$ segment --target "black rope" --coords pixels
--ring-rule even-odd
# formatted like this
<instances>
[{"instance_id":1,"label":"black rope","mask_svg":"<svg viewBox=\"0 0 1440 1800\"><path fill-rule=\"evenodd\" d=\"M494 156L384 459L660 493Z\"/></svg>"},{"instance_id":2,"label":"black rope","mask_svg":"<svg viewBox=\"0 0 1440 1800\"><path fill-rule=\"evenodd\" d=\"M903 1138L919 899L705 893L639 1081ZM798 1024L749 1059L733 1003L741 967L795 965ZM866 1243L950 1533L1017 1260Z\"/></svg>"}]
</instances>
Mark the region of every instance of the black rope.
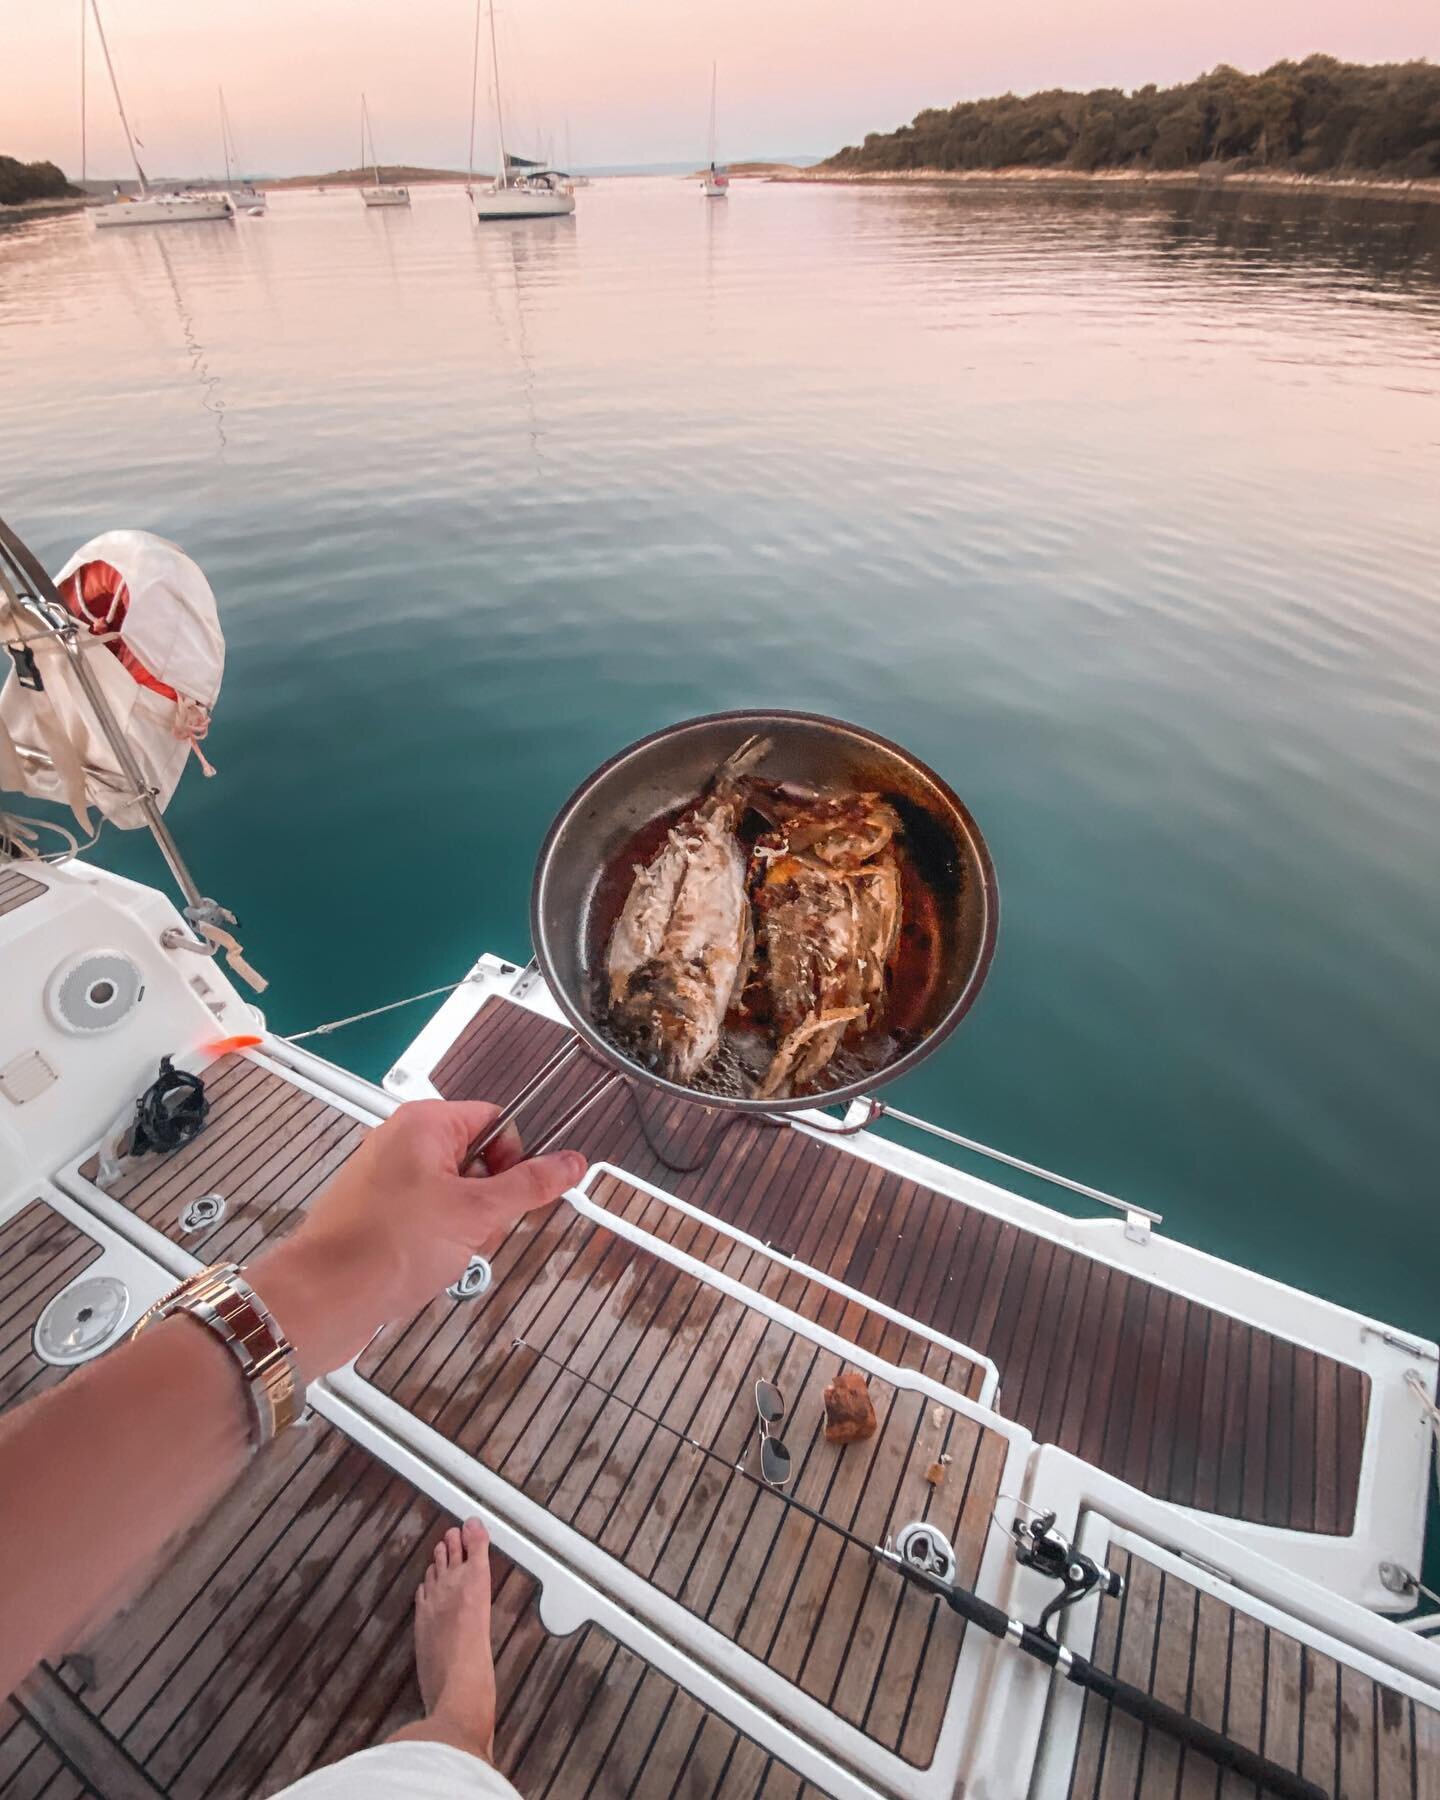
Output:
<instances>
[{"instance_id":1,"label":"black rope","mask_svg":"<svg viewBox=\"0 0 1440 1800\"><path fill-rule=\"evenodd\" d=\"M162 1057L157 1078L136 1101L136 1119L131 1129L127 1153L135 1156L154 1151L165 1153L178 1149L193 1140L204 1126L210 1108L202 1079L196 1074L174 1068L169 1055Z\"/></svg>"},{"instance_id":2,"label":"black rope","mask_svg":"<svg viewBox=\"0 0 1440 1800\"><path fill-rule=\"evenodd\" d=\"M640 1098L638 1083L627 1079L625 1085L643 1139L652 1157L670 1173L688 1175L701 1172L711 1163L730 1128L742 1118L750 1117L767 1126L778 1126L782 1121L763 1116L732 1113L721 1119L717 1127L711 1129L703 1150L693 1163L681 1163L674 1160L656 1144Z\"/></svg>"}]
</instances>

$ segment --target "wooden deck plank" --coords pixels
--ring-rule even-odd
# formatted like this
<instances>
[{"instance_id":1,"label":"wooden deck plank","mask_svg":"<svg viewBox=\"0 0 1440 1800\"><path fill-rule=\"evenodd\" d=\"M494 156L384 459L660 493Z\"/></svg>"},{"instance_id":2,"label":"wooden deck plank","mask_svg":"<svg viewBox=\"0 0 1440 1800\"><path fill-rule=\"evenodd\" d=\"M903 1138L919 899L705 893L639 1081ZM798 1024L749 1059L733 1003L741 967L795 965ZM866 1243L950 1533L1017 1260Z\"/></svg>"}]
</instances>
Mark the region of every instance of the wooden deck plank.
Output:
<instances>
[{"instance_id":1,"label":"wooden deck plank","mask_svg":"<svg viewBox=\"0 0 1440 1800\"><path fill-rule=\"evenodd\" d=\"M1158 1569L1138 1559L1132 1559L1127 1600L1115 1669L1118 1677L1147 1688L1152 1680L1163 1594L1163 1576ZM1138 1793L1146 1736L1145 1728L1126 1715L1112 1712L1095 1792L1097 1800L1129 1800Z\"/></svg>"},{"instance_id":2,"label":"wooden deck plank","mask_svg":"<svg viewBox=\"0 0 1440 1800\"><path fill-rule=\"evenodd\" d=\"M1373 1698L1376 1739L1375 1785L1378 1793L1385 1800L1414 1800L1416 1784L1413 1757L1414 1750L1411 1710L1394 1690L1376 1685Z\"/></svg>"},{"instance_id":3,"label":"wooden deck plank","mask_svg":"<svg viewBox=\"0 0 1440 1800\"><path fill-rule=\"evenodd\" d=\"M1339 1496L1339 1532L1346 1535L1354 1529L1360 1473L1369 1403L1369 1378L1357 1370L1341 1365L1336 1372L1339 1397L1336 1428L1336 1480Z\"/></svg>"},{"instance_id":4,"label":"wooden deck plank","mask_svg":"<svg viewBox=\"0 0 1440 1800\"><path fill-rule=\"evenodd\" d=\"M1069 1800L1093 1800L1100 1776L1111 1713L1093 1694L1087 1693L1084 1698L1068 1792ZM1120 1601L1101 1607L1090 1657L1096 1666L1111 1674L1115 1672L1128 1594L1131 1559L1127 1552L1117 1552L1111 1559L1111 1566L1122 1576L1124 1592Z\"/></svg>"},{"instance_id":5,"label":"wooden deck plank","mask_svg":"<svg viewBox=\"0 0 1440 1800\"><path fill-rule=\"evenodd\" d=\"M1230 1630L1230 1659L1226 1674L1226 1703L1222 1729L1234 1741L1252 1750L1261 1750L1263 1737L1267 1638L1266 1629L1246 1613L1233 1612ZM1234 1771L1224 1771L1219 1784L1219 1800L1254 1800L1255 1784L1241 1779Z\"/></svg>"},{"instance_id":6,"label":"wooden deck plank","mask_svg":"<svg viewBox=\"0 0 1440 1800\"><path fill-rule=\"evenodd\" d=\"M1190 1646L1194 1635L1196 1594L1187 1583L1164 1581L1162 1587L1150 1686L1152 1693L1170 1705L1183 1709L1189 1696ZM1173 1794L1181 1774L1182 1747L1162 1732L1144 1731L1138 1785Z\"/></svg>"},{"instance_id":7,"label":"wooden deck plank","mask_svg":"<svg viewBox=\"0 0 1440 1800\"><path fill-rule=\"evenodd\" d=\"M1327 1793L1336 1793L1339 1774L1339 1670L1333 1658L1302 1645L1301 1656L1303 1705L1300 1772L1323 1787Z\"/></svg>"},{"instance_id":8,"label":"wooden deck plank","mask_svg":"<svg viewBox=\"0 0 1440 1800\"><path fill-rule=\"evenodd\" d=\"M237 1491L173 1550L164 1579L137 1606L99 1630L80 1652L100 1675L89 1689L41 1665L32 1691L48 1701L40 1723L77 1768L103 1771L95 1790L107 1800L198 1800L205 1794L252 1800L366 1743L420 1712L409 1634L413 1592L435 1540L449 1520L428 1499L317 1420L252 1465L253 1492ZM550 1637L539 1618L535 1581L498 1555L491 1555L496 1593L492 1623L500 1706L495 1759L530 1799L598 1794L799 1794L804 1782L677 1685L592 1624L565 1638ZM44 1735L8 1705L0 1714L0 1782L6 1795L81 1800L88 1790ZM346 1483L298 1483L305 1468L343 1474ZM272 1526L259 1566L253 1540L262 1519ZM326 1523L320 1535L313 1530L318 1505Z\"/></svg>"},{"instance_id":9,"label":"wooden deck plank","mask_svg":"<svg viewBox=\"0 0 1440 1800\"><path fill-rule=\"evenodd\" d=\"M1226 1319L1222 1321L1228 1338L1225 1390L1222 1403L1222 1423L1216 1458L1215 1510L1225 1516L1244 1517L1244 1477L1249 1451L1248 1431L1255 1416L1248 1407L1254 1334L1250 1327L1234 1319ZM1257 1454L1263 1454L1263 1446L1256 1446Z\"/></svg>"},{"instance_id":10,"label":"wooden deck plank","mask_svg":"<svg viewBox=\"0 0 1440 1800\"><path fill-rule=\"evenodd\" d=\"M1191 1671L1185 1705L1187 1713L1214 1729L1224 1730L1230 1689L1232 1610L1207 1592L1197 1591L1194 1630L1191 1646ZM1182 1755L1181 1782L1174 1800L1215 1800L1218 1783L1216 1766L1211 1760L1187 1750Z\"/></svg>"},{"instance_id":11,"label":"wooden deck plank","mask_svg":"<svg viewBox=\"0 0 1440 1800\"><path fill-rule=\"evenodd\" d=\"M1127 1459L1130 1466L1142 1469L1136 1485L1147 1491L1153 1486L1166 1486L1173 1479L1174 1449L1181 1413L1181 1391L1190 1316L1196 1309L1182 1296L1172 1295L1167 1309L1156 1384L1147 1432L1148 1452L1142 1460L1133 1441Z\"/></svg>"},{"instance_id":12,"label":"wooden deck plank","mask_svg":"<svg viewBox=\"0 0 1440 1800\"><path fill-rule=\"evenodd\" d=\"M101 1246L53 1209L37 1199L0 1224L0 1254L9 1275L0 1275L0 1311L6 1322L0 1333L0 1411L38 1395L62 1381L69 1370L48 1364L35 1354L32 1339L34 1325L47 1302L103 1254Z\"/></svg>"},{"instance_id":13,"label":"wooden deck plank","mask_svg":"<svg viewBox=\"0 0 1440 1800\"><path fill-rule=\"evenodd\" d=\"M0 916L12 912L47 893L47 885L24 874L14 866L0 866Z\"/></svg>"},{"instance_id":14,"label":"wooden deck plank","mask_svg":"<svg viewBox=\"0 0 1440 1800\"><path fill-rule=\"evenodd\" d=\"M1124 1479L1143 1488L1152 1452L1155 1413L1168 1320L1172 1306L1185 1304L1179 1297L1147 1284L1138 1284L1144 1293L1144 1312L1138 1335L1138 1366L1126 1418L1118 1407L1117 1455Z\"/></svg>"},{"instance_id":15,"label":"wooden deck plank","mask_svg":"<svg viewBox=\"0 0 1440 1800\"><path fill-rule=\"evenodd\" d=\"M1440 1711L1415 1706L1411 1715L1412 1764L1415 1800L1440 1800Z\"/></svg>"},{"instance_id":16,"label":"wooden deck plank","mask_svg":"<svg viewBox=\"0 0 1440 1800\"><path fill-rule=\"evenodd\" d=\"M1340 1800L1440 1800L1440 1714L1243 1612L1138 1554L1115 1552L1109 1561L1126 1576L1127 1590L1121 1601L1101 1601L1093 1659L1103 1668L1117 1670L1139 1686L1282 1766L1300 1772ZM1200 1755L1139 1727L1088 1696L1071 1766L1070 1800L1255 1800L1255 1786Z\"/></svg>"}]
</instances>

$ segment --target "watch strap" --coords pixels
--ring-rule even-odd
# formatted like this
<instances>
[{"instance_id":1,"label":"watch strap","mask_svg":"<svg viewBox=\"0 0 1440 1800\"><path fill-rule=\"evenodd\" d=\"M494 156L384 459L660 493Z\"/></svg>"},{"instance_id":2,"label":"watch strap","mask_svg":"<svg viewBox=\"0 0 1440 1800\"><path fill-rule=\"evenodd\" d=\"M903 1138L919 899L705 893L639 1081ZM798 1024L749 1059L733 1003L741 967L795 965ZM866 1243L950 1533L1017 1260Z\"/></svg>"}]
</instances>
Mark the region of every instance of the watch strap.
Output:
<instances>
[{"instance_id":1,"label":"watch strap","mask_svg":"<svg viewBox=\"0 0 1440 1800\"><path fill-rule=\"evenodd\" d=\"M221 1340L237 1361L250 1403L253 1442L260 1447L297 1419L303 1407L303 1393L296 1373L293 1348L273 1317L235 1263L224 1263L198 1270L146 1311L130 1334L135 1337L161 1319L187 1312Z\"/></svg>"}]
</instances>

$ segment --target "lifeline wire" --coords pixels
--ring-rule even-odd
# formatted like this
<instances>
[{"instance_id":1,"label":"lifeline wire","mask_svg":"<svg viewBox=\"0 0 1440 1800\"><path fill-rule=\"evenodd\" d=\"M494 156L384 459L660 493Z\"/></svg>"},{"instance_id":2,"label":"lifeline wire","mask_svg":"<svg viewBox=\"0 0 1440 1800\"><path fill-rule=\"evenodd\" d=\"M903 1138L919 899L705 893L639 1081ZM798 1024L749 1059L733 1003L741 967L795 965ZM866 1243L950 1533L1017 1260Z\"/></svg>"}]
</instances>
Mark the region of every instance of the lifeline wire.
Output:
<instances>
[{"instance_id":1,"label":"lifeline wire","mask_svg":"<svg viewBox=\"0 0 1440 1800\"><path fill-rule=\"evenodd\" d=\"M328 1034L349 1025L369 1019L414 1003L454 992L469 980L468 975L464 980L431 989L357 1014L331 1021L303 1031L286 1035L286 1040L293 1043L309 1037Z\"/></svg>"}]
</instances>

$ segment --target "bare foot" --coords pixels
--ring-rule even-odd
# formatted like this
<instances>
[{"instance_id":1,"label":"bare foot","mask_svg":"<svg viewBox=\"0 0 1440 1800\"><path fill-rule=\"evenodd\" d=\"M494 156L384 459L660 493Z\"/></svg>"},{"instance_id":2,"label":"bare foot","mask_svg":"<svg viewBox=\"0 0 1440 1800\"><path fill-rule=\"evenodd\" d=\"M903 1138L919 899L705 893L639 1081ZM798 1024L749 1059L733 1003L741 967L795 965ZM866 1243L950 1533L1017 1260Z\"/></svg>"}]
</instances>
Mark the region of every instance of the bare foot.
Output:
<instances>
[{"instance_id":1,"label":"bare foot","mask_svg":"<svg viewBox=\"0 0 1440 1800\"><path fill-rule=\"evenodd\" d=\"M497 1699L495 1671L490 1640L491 1596L488 1535L480 1519L471 1517L460 1527L451 1527L436 1545L432 1561L416 1594L416 1657L419 1682L429 1724L436 1728L434 1733L492 1761Z\"/></svg>"}]
</instances>

